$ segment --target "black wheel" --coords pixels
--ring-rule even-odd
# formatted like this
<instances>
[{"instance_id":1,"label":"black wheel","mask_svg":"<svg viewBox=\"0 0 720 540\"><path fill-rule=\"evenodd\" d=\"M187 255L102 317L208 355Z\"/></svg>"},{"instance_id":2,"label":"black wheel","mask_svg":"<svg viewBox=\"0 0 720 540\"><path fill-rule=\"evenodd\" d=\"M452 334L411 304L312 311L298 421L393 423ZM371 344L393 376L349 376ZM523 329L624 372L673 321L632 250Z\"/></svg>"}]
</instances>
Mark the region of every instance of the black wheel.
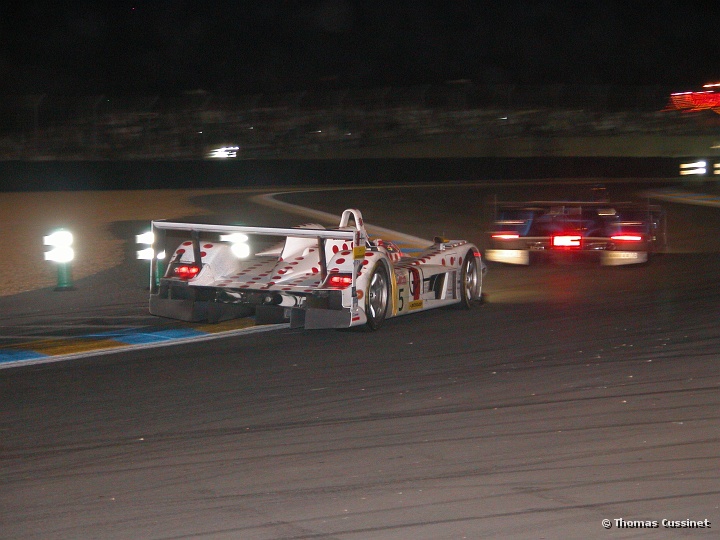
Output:
<instances>
[{"instance_id":1,"label":"black wheel","mask_svg":"<svg viewBox=\"0 0 720 540\"><path fill-rule=\"evenodd\" d=\"M365 310L367 318L367 328L374 331L380 328L385 320L389 303L389 281L387 271L384 265L378 263L369 279L369 282L365 297Z\"/></svg>"},{"instance_id":2,"label":"black wheel","mask_svg":"<svg viewBox=\"0 0 720 540\"><path fill-rule=\"evenodd\" d=\"M476 260L475 255L471 250L466 255L462 265L461 276L461 307L468 309L482 302L482 276Z\"/></svg>"}]
</instances>

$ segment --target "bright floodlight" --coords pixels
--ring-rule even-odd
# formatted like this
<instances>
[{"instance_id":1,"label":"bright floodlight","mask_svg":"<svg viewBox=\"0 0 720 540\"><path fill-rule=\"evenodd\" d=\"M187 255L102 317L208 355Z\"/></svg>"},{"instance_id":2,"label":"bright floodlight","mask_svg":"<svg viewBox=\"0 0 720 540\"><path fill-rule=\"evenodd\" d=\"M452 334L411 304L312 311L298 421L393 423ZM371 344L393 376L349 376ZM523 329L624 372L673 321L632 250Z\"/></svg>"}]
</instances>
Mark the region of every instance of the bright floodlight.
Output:
<instances>
[{"instance_id":1,"label":"bright floodlight","mask_svg":"<svg viewBox=\"0 0 720 540\"><path fill-rule=\"evenodd\" d=\"M228 146L215 149L209 152L208 157L211 158L235 158L240 147L234 146Z\"/></svg>"},{"instance_id":2,"label":"bright floodlight","mask_svg":"<svg viewBox=\"0 0 720 540\"><path fill-rule=\"evenodd\" d=\"M680 164L680 175L705 175L707 171L706 166L707 165L705 161L699 161L695 162L689 163L684 163Z\"/></svg>"},{"instance_id":3,"label":"bright floodlight","mask_svg":"<svg viewBox=\"0 0 720 540\"><path fill-rule=\"evenodd\" d=\"M248 236L242 233L232 233L228 234L220 235L220 241L226 242L237 243L242 243L247 242Z\"/></svg>"},{"instance_id":4,"label":"bright floodlight","mask_svg":"<svg viewBox=\"0 0 720 540\"><path fill-rule=\"evenodd\" d=\"M151 260L155 255L152 245L154 241L154 235L151 230L142 234L136 235L136 242L139 244L147 245L148 247L140 249L136 251L137 259L142 260ZM165 252L163 251L157 255L157 259L161 260L165 258Z\"/></svg>"},{"instance_id":5,"label":"bright floodlight","mask_svg":"<svg viewBox=\"0 0 720 540\"><path fill-rule=\"evenodd\" d=\"M147 232L137 235L136 236L136 242L140 244L143 244L152 245L154 241L154 235L152 231L147 231Z\"/></svg>"},{"instance_id":6,"label":"bright floodlight","mask_svg":"<svg viewBox=\"0 0 720 540\"><path fill-rule=\"evenodd\" d=\"M71 232L64 230L59 230L44 237L44 244L51 246L64 247L71 246L73 242L73 236Z\"/></svg>"},{"instance_id":7,"label":"bright floodlight","mask_svg":"<svg viewBox=\"0 0 720 540\"><path fill-rule=\"evenodd\" d=\"M44 237L44 245L51 246L51 249L44 254L45 260L60 263L67 263L73 260L74 256L74 251L72 247L73 239L73 235L69 231L63 230L59 230Z\"/></svg>"},{"instance_id":8,"label":"bright floodlight","mask_svg":"<svg viewBox=\"0 0 720 540\"><path fill-rule=\"evenodd\" d=\"M147 248L143 249L136 252L138 260L151 260L154 255L154 251L152 247ZM159 260L165 259L165 251L158 253L156 258Z\"/></svg>"},{"instance_id":9,"label":"bright floodlight","mask_svg":"<svg viewBox=\"0 0 720 540\"><path fill-rule=\"evenodd\" d=\"M236 257L241 259L246 258L250 255L250 246L245 243L236 243L231 245L231 251Z\"/></svg>"},{"instance_id":10,"label":"bright floodlight","mask_svg":"<svg viewBox=\"0 0 720 540\"><path fill-rule=\"evenodd\" d=\"M154 255L154 251L152 247L148 247L137 251L136 253L137 255L137 259L142 260L150 260L152 259Z\"/></svg>"},{"instance_id":11,"label":"bright floodlight","mask_svg":"<svg viewBox=\"0 0 720 540\"><path fill-rule=\"evenodd\" d=\"M231 243L231 251L236 257L241 259L246 258L250 255L250 246L247 244L248 236L242 233L230 233L232 234L220 235L220 240L222 241Z\"/></svg>"}]
</instances>

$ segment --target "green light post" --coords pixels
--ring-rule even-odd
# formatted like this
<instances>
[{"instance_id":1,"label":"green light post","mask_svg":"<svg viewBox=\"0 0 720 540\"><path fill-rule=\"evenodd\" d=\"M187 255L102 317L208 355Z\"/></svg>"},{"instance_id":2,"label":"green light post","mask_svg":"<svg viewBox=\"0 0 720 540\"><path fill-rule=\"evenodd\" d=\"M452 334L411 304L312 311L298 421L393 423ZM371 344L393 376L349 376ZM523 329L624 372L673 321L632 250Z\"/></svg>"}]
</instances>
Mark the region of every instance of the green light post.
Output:
<instances>
[{"instance_id":1,"label":"green light post","mask_svg":"<svg viewBox=\"0 0 720 540\"><path fill-rule=\"evenodd\" d=\"M160 254L156 257L155 264L154 283L156 287L158 287L161 279L164 275L165 267L163 257L162 259Z\"/></svg>"},{"instance_id":2,"label":"green light post","mask_svg":"<svg viewBox=\"0 0 720 540\"><path fill-rule=\"evenodd\" d=\"M136 255L138 260L147 260L150 264L150 278L155 287L159 286L160 281L164 274L164 251L156 255L153 247L154 241L154 235L152 231L147 232L136 236L136 243L140 245L147 246L137 250ZM155 259L153 265L153 258Z\"/></svg>"},{"instance_id":3,"label":"green light post","mask_svg":"<svg viewBox=\"0 0 720 540\"><path fill-rule=\"evenodd\" d=\"M71 265L68 263L60 263L57 265L58 273L58 278L57 285L54 290L59 291L74 290Z\"/></svg>"},{"instance_id":4,"label":"green light post","mask_svg":"<svg viewBox=\"0 0 720 540\"><path fill-rule=\"evenodd\" d=\"M57 291L64 291L75 290L73 284L71 263L74 258L74 251L72 247L73 241L73 234L66 230L60 229L44 237L44 245L51 247L45 254L45 260L53 262L57 264L57 270L58 274L57 285L54 290Z\"/></svg>"}]
</instances>

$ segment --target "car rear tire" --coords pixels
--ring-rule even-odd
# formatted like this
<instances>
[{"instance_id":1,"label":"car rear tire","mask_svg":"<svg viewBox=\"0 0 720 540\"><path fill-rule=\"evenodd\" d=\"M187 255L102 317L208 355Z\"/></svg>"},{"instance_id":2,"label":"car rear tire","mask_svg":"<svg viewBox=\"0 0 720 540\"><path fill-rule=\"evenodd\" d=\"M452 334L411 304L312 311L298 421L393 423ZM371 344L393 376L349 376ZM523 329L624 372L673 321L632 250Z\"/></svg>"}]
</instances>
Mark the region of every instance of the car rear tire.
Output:
<instances>
[{"instance_id":1,"label":"car rear tire","mask_svg":"<svg viewBox=\"0 0 720 540\"><path fill-rule=\"evenodd\" d=\"M469 251L466 255L462 265L461 274L461 307L467 309L479 304L482 302L482 275L479 268L473 251Z\"/></svg>"},{"instance_id":2,"label":"car rear tire","mask_svg":"<svg viewBox=\"0 0 720 540\"><path fill-rule=\"evenodd\" d=\"M365 310L367 321L367 328L372 331L379 329L385 320L389 303L389 280L387 270L383 264L378 264L369 279L368 286L365 296L366 300L365 305Z\"/></svg>"}]
</instances>

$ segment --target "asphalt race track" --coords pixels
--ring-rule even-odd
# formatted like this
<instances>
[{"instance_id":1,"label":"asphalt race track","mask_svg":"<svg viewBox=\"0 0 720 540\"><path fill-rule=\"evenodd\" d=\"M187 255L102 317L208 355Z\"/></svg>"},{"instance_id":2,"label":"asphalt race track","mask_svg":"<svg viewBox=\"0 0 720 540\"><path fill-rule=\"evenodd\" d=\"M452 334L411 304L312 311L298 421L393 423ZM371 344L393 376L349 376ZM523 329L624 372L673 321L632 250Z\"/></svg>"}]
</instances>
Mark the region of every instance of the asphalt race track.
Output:
<instances>
[{"instance_id":1,"label":"asphalt race track","mask_svg":"<svg viewBox=\"0 0 720 540\"><path fill-rule=\"evenodd\" d=\"M378 332L275 330L0 370L0 538L27 539L414 539L461 539L716 538L720 527L720 288L720 209L667 203L670 251L639 267L608 268L586 263L512 267L491 264L485 283L486 303L475 310L443 309L390 320ZM482 242L483 223L494 198L546 198L585 187L567 186L529 187L387 189L377 192L293 194L284 200L339 214L346 205L361 208L367 222L426 238L439 234ZM78 284L86 318L115 325L124 317L138 324L153 324L143 311L144 291L118 278L118 268L102 274L102 280L117 285L107 300L86 294L91 282ZM42 290L11 298L24 315L20 323L4 307L2 332L19 332L25 323L48 328L63 321L30 306L42 303ZM245 207L263 221L296 219L237 200L212 199L218 218ZM613 198L633 197L648 185L610 185Z\"/></svg>"}]
</instances>

